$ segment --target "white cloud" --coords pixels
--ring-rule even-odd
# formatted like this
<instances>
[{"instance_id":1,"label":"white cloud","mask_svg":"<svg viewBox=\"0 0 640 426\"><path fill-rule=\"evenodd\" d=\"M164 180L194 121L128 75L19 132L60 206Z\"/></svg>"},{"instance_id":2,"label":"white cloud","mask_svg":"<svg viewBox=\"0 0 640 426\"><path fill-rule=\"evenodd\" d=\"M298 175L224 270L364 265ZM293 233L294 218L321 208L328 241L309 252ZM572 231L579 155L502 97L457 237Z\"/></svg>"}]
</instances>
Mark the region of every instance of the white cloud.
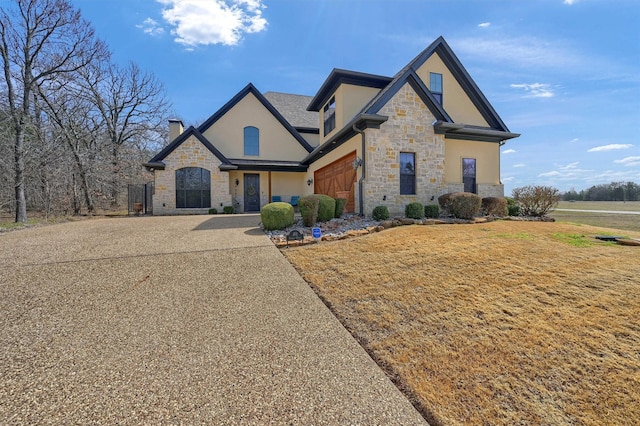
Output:
<instances>
[{"instance_id":1,"label":"white cloud","mask_svg":"<svg viewBox=\"0 0 640 426\"><path fill-rule=\"evenodd\" d=\"M502 154L509 154L514 153L517 151L513 149L507 149L503 151Z\"/></svg>"},{"instance_id":2,"label":"white cloud","mask_svg":"<svg viewBox=\"0 0 640 426\"><path fill-rule=\"evenodd\" d=\"M568 142L570 143L575 143L579 141L579 138L573 138L573 139Z\"/></svg>"},{"instance_id":3,"label":"white cloud","mask_svg":"<svg viewBox=\"0 0 640 426\"><path fill-rule=\"evenodd\" d=\"M572 5L576 3L578 1L576 0L563 0L563 4L570 5Z\"/></svg>"},{"instance_id":4,"label":"white cloud","mask_svg":"<svg viewBox=\"0 0 640 426\"><path fill-rule=\"evenodd\" d=\"M160 35L164 33L164 28L158 24L158 22L153 19L149 17L141 24L136 25L136 27L142 29L144 33L154 36L156 35Z\"/></svg>"},{"instance_id":5,"label":"white cloud","mask_svg":"<svg viewBox=\"0 0 640 426\"><path fill-rule=\"evenodd\" d=\"M239 44L244 34L255 33L266 30L267 22L262 15L262 11L265 7L261 0L156 0L166 6L162 11L162 16L167 22L175 27L172 32L176 37L175 41L191 48L200 45L220 44L232 46Z\"/></svg>"},{"instance_id":6,"label":"white cloud","mask_svg":"<svg viewBox=\"0 0 640 426\"><path fill-rule=\"evenodd\" d=\"M592 148L586 151L589 152L600 152L627 149L633 147L633 144L607 144L609 145L605 145Z\"/></svg>"},{"instance_id":7,"label":"white cloud","mask_svg":"<svg viewBox=\"0 0 640 426\"><path fill-rule=\"evenodd\" d=\"M543 83L538 83L526 84L510 84L510 88L520 89L524 89L527 94L523 97L544 98L549 98L554 96L554 93L551 88L549 84Z\"/></svg>"},{"instance_id":8,"label":"white cloud","mask_svg":"<svg viewBox=\"0 0 640 426\"><path fill-rule=\"evenodd\" d=\"M489 22L485 22L478 24L478 27L482 28L486 28L490 26L492 24Z\"/></svg>"},{"instance_id":9,"label":"white cloud","mask_svg":"<svg viewBox=\"0 0 640 426\"><path fill-rule=\"evenodd\" d=\"M614 163L617 163L622 164L626 166L640 166L640 156L630 156L632 157L627 157L620 160L614 160Z\"/></svg>"},{"instance_id":10,"label":"white cloud","mask_svg":"<svg viewBox=\"0 0 640 426\"><path fill-rule=\"evenodd\" d=\"M579 162L574 162L564 166L559 166L559 169L562 170L567 170L576 169Z\"/></svg>"},{"instance_id":11,"label":"white cloud","mask_svg":"<svg viewBox=\"0 0 640 426\"><path fill-rule=\"evenodd\" d=\"M522 163L517 163L519 164L515 164L514 163L513 168L521 168L526 167L526 165Z\"/></svg>"}]
</instances>

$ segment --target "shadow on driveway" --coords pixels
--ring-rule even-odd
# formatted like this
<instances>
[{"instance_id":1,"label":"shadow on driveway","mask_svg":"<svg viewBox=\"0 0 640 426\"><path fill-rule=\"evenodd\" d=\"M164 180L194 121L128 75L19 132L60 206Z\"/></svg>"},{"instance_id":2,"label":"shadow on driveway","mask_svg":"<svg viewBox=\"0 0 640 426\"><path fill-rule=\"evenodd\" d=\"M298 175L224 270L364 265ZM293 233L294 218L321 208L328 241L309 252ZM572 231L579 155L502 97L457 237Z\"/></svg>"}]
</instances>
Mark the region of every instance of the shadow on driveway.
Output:
<instances>
[{"instance_id":1,"label":"shadow on driveway","mask_svg":"<svg viewBox=\"0 0 640 426\"><path fill-rule=\"evenodd\" d=\"M201 223L191 230L197 231L208 230L230 229L245 228L256 228L261 233L259 226L261 220L259 214L244 214L242 215L235 215L213 216L209 219Z\"/></svg>"}]
</instances>

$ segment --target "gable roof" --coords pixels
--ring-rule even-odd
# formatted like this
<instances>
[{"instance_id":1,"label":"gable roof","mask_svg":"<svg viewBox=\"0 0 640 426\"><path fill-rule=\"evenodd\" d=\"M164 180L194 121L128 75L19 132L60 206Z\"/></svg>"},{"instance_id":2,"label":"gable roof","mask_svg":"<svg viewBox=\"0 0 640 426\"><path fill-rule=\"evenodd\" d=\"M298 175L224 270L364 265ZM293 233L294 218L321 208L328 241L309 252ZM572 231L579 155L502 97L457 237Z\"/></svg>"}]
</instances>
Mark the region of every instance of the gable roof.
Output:
<instances>
[{"instance_id":1,"label":"gable roof","mask_svg":"<svg viewBox=\"0 0 640 426\"><path fill-rule=\"evenodd\" d=\"M276 92L267 92L263 95L285 119L296 129L318 129L319 121L319 115L317 112L307 111L307 107L312 100L311 96L291 94Z\"/></svg>"},{"instance_id":2,"label":"gable roof","mask_svg":"<svg viewBox=\"0 0 640 426\"><path fill-rule=\"evenodd\" d=\"M452 123L453 121L417 75L417 71L433 54L437 53L471 101L492 129L506 133L505 136L516 135L511 133L462 64L443 37L440 36L394 76L393 81L386 87L363 108L362 113L374 114L378 112L405 83L409 82L439 121Z\"/></svg>"},{"instance_id":3,"label":"gable roof","mask_svg":"<svg viewBox=\"0 0 640 426\"><path fill-rule=\"evenodd\" d=\"M223 154L208 141L200 131L192 126L191 126L162 150L148 162L143 164L146 167L161 170L165 169L165 164L163 160L186 140L191 136L195 136L212 154L220 160L221 165L219 166L220 170L233 170L237 169L237 166L233 165Z\"/></svg>"},{"instance_id":4,"label":"gable roof","mask_svg":"<svg viewBox=\"0 0 640 426\"><path fill-rule=\"evenodd\" d=\"M253 94L258 100L276 119L298 142L307 152L311 152L313 149L309 144L292 126L283 116L255 87L252 83L249 83L229 101L215 113L197 128L202 134L249 94Z\"/></svg>"},{"instance_id":5,"label":"gable roof","mask_svg":"<svg viewBox=\"0 0 640 426\"><path fill-rule=\"evenodd\" d=\"M392 78L384 76L365 73L334 68L314 97L308 105L307 110L312 111L318 111L324 106L331 96L341 84L348 84L381 89L387 86L392 80Z\"/></svg>"}]
</instances>

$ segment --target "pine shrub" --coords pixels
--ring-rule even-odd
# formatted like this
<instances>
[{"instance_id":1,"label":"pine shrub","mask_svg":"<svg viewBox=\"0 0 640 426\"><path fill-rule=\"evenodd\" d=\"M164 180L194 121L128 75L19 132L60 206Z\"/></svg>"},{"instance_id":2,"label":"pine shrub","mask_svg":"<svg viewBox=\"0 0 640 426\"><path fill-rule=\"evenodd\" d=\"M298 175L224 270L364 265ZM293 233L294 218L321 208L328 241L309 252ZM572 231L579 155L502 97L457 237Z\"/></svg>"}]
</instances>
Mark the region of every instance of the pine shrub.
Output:
<instances>
[{"instance_id":1,"label":"pine shrub","mask_svg":"<svg viewBox=\"0 0 640 426\"><path fill-rule=\"evenodd\" d=\"M233 206L224 206L223 209L223 213L226 214L234 214L235 210Z\"/></svg>"},{"instance_id":2,"label":"pine shrub","mask_svg":"<svg viewBox=\"0 0 640 426\"><path fill-rule=\"evenodd\" d=\"M377 206L373 209L372 214L372 218L377 221L387 220L389 217L389 211L387 207L385 206Z\"/></svg>"},{"instance_id":3,"label":"pine shrub","mask_svg":"<svg viewBox=\"0 0 640 426\"><path fill-rule=\"evenodd\" d=\"M481 207L483 215L490 216L503 217L507 215L508 211L507 206L507 199L500 197L486 197L482 199L482 203Z\"/></svg>"},{"instance_id":4,"label":"pine shrub","mask_svg":"<svg viewBox=\"0 0 640 426\"><path fill-rule=\"evenodd\" d=\"M422 219L424 216L424 207L421 203L417 202L413 202L408 204L405 206L405 217L413 219Z\"/></svg>"},{"instance_id":5,"label":"pine shrub","mask_svg":"<svg viewBox=\"0 0 640 426\"><path fill-rule=\"evenodd\" d=\"M447 209L455 218L466 219L471 219L480 212L482 200L481 197L476 194L465 192L451 193L447 203Z\"/></svg>"},{"instance_id":6,"label":"pine shrub","mask_svg":"<svg viewBox=\"0 0 640 426\"><path fill-rule=\"evenodd\" d=\"M283 202L275 202L265 205L261 210L261 220L263 225L266 230L272 230L283 229L294 224L294 208L289 203Z\"/></svg>"},{"instance_id":7,"label":"pine shrub","mask_svg":"<svg viewBox=\"0 0 640 426\"><path fill-rule=\"evenodd\" d=\"M324 222L331 220L335 215L335 199L327 195L321 194L313 194L312 197L318 198L319 202L317 221Z\"/></svg>"},{"instance_id":8,"label":"pine shrub","mask_svg":"<svg viewBox=\"0 0 640 426\"><path fill-rule=\"evenodd\" d=\"M343 198L336 198L335 201L335 213L334 217L339 219L342 215L344 211L344 209L347 203L347 199Z\"/></svg>"},{"instance_id":9,"label":"pine shrub","mask_svg":"<svg viewBox=\"0 0 640 426\"><path fill-rule=\"evenodd\" d=\"M299 199L298 205L303 219L303 224L308 227L314 226L316 224L318 217L319 204L320 200L316 197L312 196L307 196Z\"/></svg>"},{"instance_id":10,"label":"pine shrub","mask_svg":"<svg viewBox=\"0 0 640 426\"><path fill-rule=\"evenodd\" d=\"M438 218L439 216L439 206L435 204L431 204L433 205L425 205L424 208L425 217L430 218Z\"/></svg>"},{"instance_id":11,"label":"pine shrub","mask_svg":"<svg viewBox=\"0 0 640 426\"><path fill-rule=\"evenodd\" d=\"M208 211L209 214L213 215L218 214L217 209L215 208L210 208Z\"/></svg>"}]
</instances>

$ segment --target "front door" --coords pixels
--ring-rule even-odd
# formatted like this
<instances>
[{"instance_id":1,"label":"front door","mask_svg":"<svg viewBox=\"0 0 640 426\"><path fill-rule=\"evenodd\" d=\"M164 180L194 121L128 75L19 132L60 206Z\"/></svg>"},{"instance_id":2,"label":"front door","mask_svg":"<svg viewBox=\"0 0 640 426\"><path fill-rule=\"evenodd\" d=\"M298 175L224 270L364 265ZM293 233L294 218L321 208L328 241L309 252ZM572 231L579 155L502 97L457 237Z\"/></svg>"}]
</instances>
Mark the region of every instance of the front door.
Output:
<instances>
[{"instance_id":1,"label":"front door","mask_svg":"<svg viewBox=\"0 0 640 426\"><path fill-rule=\"evenodd\" d=\"M260 174L244 174L244 212L255 212L260 211Z\"/></svg>"}]
</instances>

